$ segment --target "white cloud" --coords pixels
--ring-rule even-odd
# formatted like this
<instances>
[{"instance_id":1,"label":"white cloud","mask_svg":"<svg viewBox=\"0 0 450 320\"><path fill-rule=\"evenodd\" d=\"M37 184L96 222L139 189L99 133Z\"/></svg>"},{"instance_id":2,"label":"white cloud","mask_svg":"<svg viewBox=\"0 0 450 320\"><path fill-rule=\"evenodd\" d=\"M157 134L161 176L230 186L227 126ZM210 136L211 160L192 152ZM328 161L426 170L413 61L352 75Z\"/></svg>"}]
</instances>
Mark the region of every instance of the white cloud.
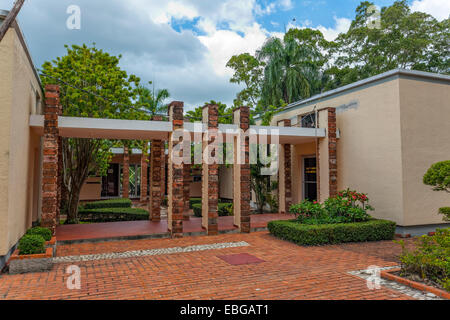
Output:
<instances>
[{"instance_id":1,"label":"white cloud","mask_svg":"<svg viewBox=\"0 0 450 320\"><path fill-rule=\"evenodd\" d=\"M253 23L253 25L245 28L243 31L242 35L230 30L215 30L207 35L199 37L201 43L208 48L208 56L212 64L214 72L221 77L226 75L231 76L232 74L230 69L226 68L226 64L233 55L245 52L252 54L263 44L269 34L257 23Z\"/></svg>"},{"instance_id":2,"label":"white cloud","mask_svg":"<svg viewBox=\"0 0 450 320\"><path fill-rule=\"evenodd\" d=\"M433 16L440 21L449 18L450 12L450 1L446 0L415 0L411 6L411 11L418 11L427 13Z\"/></svg>"},{"instance_id":3,"label":"white cloud","mask_svg":"<svg viewBox=\"0 0 450 320\"><path fill-rule=\"evenodd\" d=\"M350 27L351 23L351 20L346 18L340 18L334 17L335 22L335 26L330 28L326 28L326 27L319 25L316 29L320 30L323 34L326 40L330 41L335 40L340 33L344 33L347 32Z\"/></svg>"},{"instance_id":4,"label":"white cloud","mask_svg":"<svg viewBox=\"0 0 450 320\"><path fill-rule=\"evenodd\" d=\"M293 8L293 5L291 0L279 0L279 6L284 10L289 10Z\"/></svg>"}]
</instances>

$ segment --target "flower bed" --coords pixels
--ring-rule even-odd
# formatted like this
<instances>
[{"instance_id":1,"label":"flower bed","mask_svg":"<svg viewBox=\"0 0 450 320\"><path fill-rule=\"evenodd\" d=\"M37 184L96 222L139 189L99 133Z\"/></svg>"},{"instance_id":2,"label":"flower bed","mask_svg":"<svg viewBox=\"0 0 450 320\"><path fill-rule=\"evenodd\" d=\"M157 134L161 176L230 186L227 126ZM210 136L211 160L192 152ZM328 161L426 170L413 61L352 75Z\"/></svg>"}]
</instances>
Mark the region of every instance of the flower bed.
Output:
<instances>
[{"instance_id":1,"label":"flower bed","mask_svg":"<svg viewBox=\"0 0 450 320\"><path fill-rule=\"evenodd\" d=\"M380 274L382 278L400 283L421 291L428 292L445 299L450 299L450 293L440 289L433 286L427 285L421 282L414 281L401 276L401 268L396 268L398 269L382 270Z\"/></svg>"},{"instance_id":2,"label":"flower bed","mask_svg":"<svg viewBox=\"0 0 450 320\"><path fill-rule=\"evenodd\" d=\"M269 231L275 236L285 240L291 241L300 245L314 245L335 244L347 242L362 242L367 241L390 240L394 238L396 224L390 221L373 219L367 212L374 209L368 203L369 200L366 194L347 189L338 193L336 197L327 199L323 204L306 200L298 204L295 204L290 207L290 212L296 215L296 219L288 221L275 221L269 222L268 227Z\"/></svg>"},{"instance_id":3,"label":"flower bed","mask_svg":"<svg viewBox=\"0 0 450 320\"><path fill-rule=\"evenodd\" d=\"M18 247L14 252L9 261L9 272L13 274L33 272L41 272L50 270L53 264L52 260L56 243L56 239L52 235L51 230L46 228L36 227L28 230L24 236L20 239Z\"/></svg>"},{"instance_id":4,"label":"flower bed","mask_svg":"<svg viewBox=\"0 0 450 320\"><path fill-rule=\"evenodd\" d=\"M434 286L450 292L450 228L439 230L437 230L434 235L430 236L425 235L419 238L416 242L416 246L415 250L411 251L406 250L403 240L398 242L402 245L403 252L400 257L401 265L400 276L407 277L419 277L422 281L430 283Z\"/></svg>"},{"instance_id":5,"label":"flower bed","mask_svg":"<svg viewBox=\"0 0 450 320\"><path fill-rule=\"evenodd\" d=\"M312 225L299 223L297 220L279 221L272 221L268 223L268 228L271 234L281 239L290 241L300 245L306 245L311 246L315 245L336 244L348 242L362 242L369 241L392 240L394 237L396 224L395 222L384 220L377 220L373 219L365 222L341 223L326 224Z\"/></svg>"}]
</instances>

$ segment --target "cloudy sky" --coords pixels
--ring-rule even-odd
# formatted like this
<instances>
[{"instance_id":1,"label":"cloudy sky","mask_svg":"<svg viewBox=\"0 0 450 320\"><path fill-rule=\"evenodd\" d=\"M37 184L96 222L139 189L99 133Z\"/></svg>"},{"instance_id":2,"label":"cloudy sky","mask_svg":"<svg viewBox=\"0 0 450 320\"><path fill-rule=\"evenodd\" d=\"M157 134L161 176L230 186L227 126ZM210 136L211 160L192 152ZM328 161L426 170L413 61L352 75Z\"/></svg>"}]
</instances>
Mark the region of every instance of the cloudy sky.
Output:
<instances>
[{"instance_id":1,"label":"cloudy sky","mask_svg":"<svg viewBox=\"0 0 450 320\"><path fill-rule=\"evenodd\" d=\"M232 55L245 52L254 53L268 36L281 34L286 27L294 26L315 28L322 31L327 39L332 40L341 32L346 32L354 15L354 11L361 0L156 0L26 0L18 19L36 66L40 67L44 61L51 60L66 53L63 44L91 44L95 42L97 46L115 55L122 54L121 66L130 73L136 74L145 82L153 80L158 88L167 88L172 95L171 99L184 101L188 110L212 99L231 105L236 94L240 89L238 85L228 83L232 72L224 66ZM450 12L450 0L411 0L412 9L430 13L440 20L448 17ZM81 10L81 30L70 30L66 27L67 9L70 5L78 5ZM11 9L14 0L0 0L0 9ZM382 6L393 4L394 0L375 0L375 5Z\"/></svg>"}]
</instances>

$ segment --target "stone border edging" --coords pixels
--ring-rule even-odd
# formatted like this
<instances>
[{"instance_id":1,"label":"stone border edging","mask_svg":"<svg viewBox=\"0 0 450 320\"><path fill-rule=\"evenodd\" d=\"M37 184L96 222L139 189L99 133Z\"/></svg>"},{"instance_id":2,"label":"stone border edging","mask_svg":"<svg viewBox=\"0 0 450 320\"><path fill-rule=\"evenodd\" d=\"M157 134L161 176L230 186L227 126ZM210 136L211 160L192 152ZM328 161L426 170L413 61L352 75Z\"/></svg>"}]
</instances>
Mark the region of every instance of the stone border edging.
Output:
<instances>
[{"instance_id":1,"label":"stone border edging","mask_svg":"<svg viewBox=\"0 0 450 320\"><path fill-rule=\"evenodd\" d=\"M394 269L386 270L382 270L381 273L381 277L386 279L400 283L421 291L432 293L439 297L446 299L450 299L450 293L448 293L444 291L434 287L430 286L417 282L392 274L393 272L397 272L401 270L400 268L396 268Z\"/></svg>"},{"instance_id":2,"label":"stone border edging","mask_svg":"<svg viewBox=\"0 0 450 320\"><path fill-rule=\"evenodd\" d=\"M52 258L52 264L93 261L104 260L119 259L152 256L165 255L179 253L196 252L201 251L222 249L240 247L250 246L247 242L243 241L235 242L217 243L200 245L195 245L184 247L177 247L161 248L145 250L138 250L122 252L103 253L86 255L72 256L63 256Z\"/></svg>"}]
</instances>

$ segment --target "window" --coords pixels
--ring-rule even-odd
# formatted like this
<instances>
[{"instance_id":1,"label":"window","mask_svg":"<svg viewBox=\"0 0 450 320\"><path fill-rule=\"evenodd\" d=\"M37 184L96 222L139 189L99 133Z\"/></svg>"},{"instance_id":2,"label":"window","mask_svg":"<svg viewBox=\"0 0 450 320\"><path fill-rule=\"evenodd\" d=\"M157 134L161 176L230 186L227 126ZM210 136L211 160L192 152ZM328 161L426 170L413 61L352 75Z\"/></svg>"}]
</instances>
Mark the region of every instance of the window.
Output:
<instances>
[{"instance_id":1,"label":"window","mask_svg":"<svg viewBox=\"0 0 450 320\"><path fill-rule=\"evenodd\" d=\"M306 128L315 128L316 124L316 117L315 113L311 113L309 114L308 114L301 116L301 127Z\"/></svg>"}]
</instances>

